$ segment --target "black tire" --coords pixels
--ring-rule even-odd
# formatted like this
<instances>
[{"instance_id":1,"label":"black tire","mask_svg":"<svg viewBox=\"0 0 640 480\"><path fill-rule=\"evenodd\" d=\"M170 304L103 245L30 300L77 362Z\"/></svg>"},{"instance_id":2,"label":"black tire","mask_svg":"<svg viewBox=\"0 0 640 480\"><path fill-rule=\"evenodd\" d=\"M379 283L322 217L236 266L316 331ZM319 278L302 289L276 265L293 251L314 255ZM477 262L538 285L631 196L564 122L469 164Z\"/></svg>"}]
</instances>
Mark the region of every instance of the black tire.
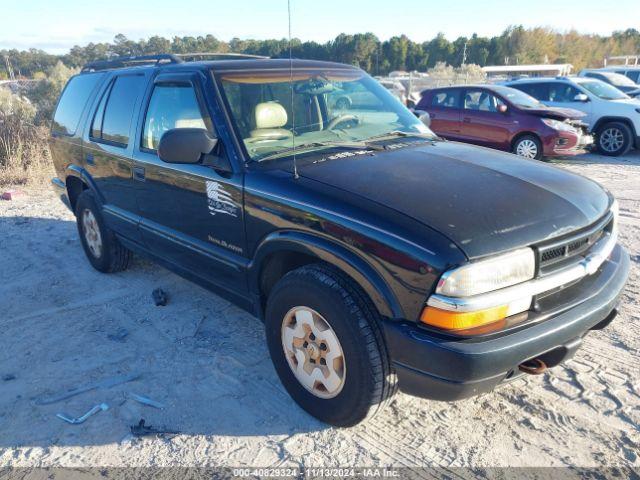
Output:
<instances>
[{"instance_id":1,"label":"black tire","mask_svg":"<svg viewBox=\"0 0 640 480\"><path fill-rule=\"evenodd\" d=\"M530 134L519 137L513 144L512 153L529 159L542 160L543 158L543 147L539 138L534 135L528 135ZM523 154L523 151L531 152L531 155Z\"/></svg>"},{"instance_id":2,"label":"black tire","mask_svg":"<svg viewBox=\"0 0 640 480\"><path fill-rule=\"evenodd\" d=\"M132 255L131 251L125 248L118 240L113 232L106 226L100 211L91 190L85 190L78 197L75 210L78 231L83 248L88 259L92 266L97 270L104 273L112 273L121 271L126 269L130 262ZM85 213L89 211L95 220L101 244L101 247L96 254L90 246L87 237L85 233L84 216L89 214Z\"/></svg>"},{"instance_id":3,"label":"black tire","mask_svg":"<svg viewBox=\"0 0 640 480\"><path fill-rule=\"evenodd\" d=\"M341 427L351 426L373 416L385 406L397 390L397 379L391 367L381 330L379 314L366 295L345 275L329 266L321 264L315 264L302 267L287 274L276 284L268 298L265 319L267 341L272 361L281 381L293 399L311 415L326 423ZM332 398L321 398L305 388L298 380L290 367L283 348L282 329L284 320L290 310L301 306L307 307L322 315L335 333L344 353L345 373L343 388Z\"/></svg>"},{"instance_id":4,"label":"black tire","mask_svg":"<svg viewBox=\"0 0 640 480\"><path fill-rule=\"evenodd\" d=\"M597 146L599 153L608 156L620 156L626 154L631 149L633 140L631 129L625 124L621 122L608 122L598 128L597 135Z\"/></svg>"}]
</instances>

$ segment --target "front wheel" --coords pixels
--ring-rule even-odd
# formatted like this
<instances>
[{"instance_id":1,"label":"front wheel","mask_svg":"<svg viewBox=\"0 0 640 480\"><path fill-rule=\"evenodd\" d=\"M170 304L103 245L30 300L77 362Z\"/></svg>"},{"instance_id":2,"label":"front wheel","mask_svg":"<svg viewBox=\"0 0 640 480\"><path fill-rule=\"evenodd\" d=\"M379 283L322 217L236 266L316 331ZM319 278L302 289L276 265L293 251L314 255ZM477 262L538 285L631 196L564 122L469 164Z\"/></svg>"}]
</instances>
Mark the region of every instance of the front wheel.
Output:
<instances>
[{"instance_id":1,"label":"front wheel","mask_svg":"<svg viewBox=\"0 0 640 480\"><path fill-rule=\"evenodd\" d=\"M617 122L611 122L604 125L598 129L597 140L598 149L601 154L609 156L618 156L626 154L630 149L632 145L632 134L630 128L623 123Z\"/></svg>"},{"instance_id":2,"label":"front wheel","mask_svg":"<svg viewBox=\"0 0 640 480\"><path fill-rule=\"evenodd\" d=\"M543 156L543 150L542 145L539 139L532 135L524 135L515 142L513 146L512 152L522 157L537 160L541 160Z\"/></svg>"},{"instance_id":3,"label":"front wheel","mask_svg":"<svg viewBox=\"0 0 640 480\"><path fill-rule=\"evenodd\" d=\"M353 285L352 281L330 267L318 264L302 267L285 275L275 286L268 299L265 318L267 343L274 366L283 384L293 399L306 411L323 422L342 427L354 425L378 412L395 391L395 376L391 370L389 360L378 322L378 313L367 298Z\"/></svg>"}]
</instances>

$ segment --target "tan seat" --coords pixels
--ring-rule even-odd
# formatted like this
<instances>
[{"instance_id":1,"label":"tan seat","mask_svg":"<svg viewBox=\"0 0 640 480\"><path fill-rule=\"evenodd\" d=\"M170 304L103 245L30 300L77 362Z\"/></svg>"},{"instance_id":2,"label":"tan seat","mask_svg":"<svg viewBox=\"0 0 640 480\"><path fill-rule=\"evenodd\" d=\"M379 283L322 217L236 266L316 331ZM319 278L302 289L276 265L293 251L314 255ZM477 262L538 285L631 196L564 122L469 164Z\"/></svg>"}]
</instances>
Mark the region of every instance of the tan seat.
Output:
<instances>
[{"instance_id":1,"label":"tan seat","mask_svg":"<svg viewBox=\"0 0 640 480\"><path fill-rule=\"evenodd\" d=\"M250 137L256 139L275 140L291 138L293 135L291 131L283 128L286 124L288 119L287 113L283 106L276 102L266 102L256 105L254 113L256 128L250 132Z\"/></svg>"}]
</instances>

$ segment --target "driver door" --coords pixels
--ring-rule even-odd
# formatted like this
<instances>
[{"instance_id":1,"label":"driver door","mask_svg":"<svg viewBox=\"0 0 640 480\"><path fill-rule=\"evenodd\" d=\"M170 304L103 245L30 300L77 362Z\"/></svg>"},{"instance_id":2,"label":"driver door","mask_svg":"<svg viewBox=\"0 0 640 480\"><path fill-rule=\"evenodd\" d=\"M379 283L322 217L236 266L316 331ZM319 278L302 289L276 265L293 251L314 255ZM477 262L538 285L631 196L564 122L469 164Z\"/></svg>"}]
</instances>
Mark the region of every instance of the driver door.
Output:
<instances>
[{"instance_id":1,"label":"driver door","mask_svg":"<svg viewBox=\"0 0 640 480\"><path fill-rule=\"evenodd\" d=\"M133 177L137 185L137 198L143 239L149 251L181 269L231 293L246 291L245 265L246 267L243 202L243 172L221 171L204 164L171 164L163 162L158 156L157 149L162 134L172 128L205 128L215 137L215 130L205 102L199 76L195 73L158 75L147 94L146 107L138 124L139 140L134 156L135 161ZM226 156L225 146L219 141L213 155Z\"/></svg>"}]
</instances>

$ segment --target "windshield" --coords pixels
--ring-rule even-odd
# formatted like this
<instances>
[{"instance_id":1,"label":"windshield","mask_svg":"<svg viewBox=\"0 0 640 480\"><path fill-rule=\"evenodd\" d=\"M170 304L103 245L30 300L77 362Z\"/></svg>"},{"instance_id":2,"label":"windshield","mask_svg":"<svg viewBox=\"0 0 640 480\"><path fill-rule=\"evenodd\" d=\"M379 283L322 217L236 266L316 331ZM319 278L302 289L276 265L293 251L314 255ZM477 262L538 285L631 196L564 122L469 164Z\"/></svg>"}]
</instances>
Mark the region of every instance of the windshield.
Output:
<instances>
[{"instance_id":1,"label":"windshield","mask_svg":"<svg viewBox=\"0 0 640 480\"><path fill-rule=\"evenodd\" d=\"M293 90L289 69L220 71L216 76L222 88L235 129L242 140L251 159L258 161L263 158L276 158L280 152L284 155L291 152L293 147L300 150L316 150L341 146L353 147L365 145L366 140L392 135L413 134L433 138L437 137L386 89L364 72L356 69L293 69Z\"/></svg>"},{"instance_id":2,"label":"windshield","mask_svg":"<svg viewBox=\"0 0 640 480\"><path fill-rule=\"evenodd\" d=\"M526 108L538 108L545 106L537 100L531 96L519 90L513 88L500 86L494 86L495 91L501 95L510 102L515 105L519 107Z\"/></svg>"},{"instance_id":3,"label":"windshield","mask_svg":"<svg viewBox=\"0 0 640 480\"><path fill-rule=\"evenodd\" d=\"M613 86L601 81L596 80L596 81L579 82L580 85L591 93L602 99L607 100L614 100L625 99L629 98L628 96Z\"/></svg>"},{"instance_id":4,"label":"windshield","mask_svg":"<svg viewBox=\"0 0 640 480\"><path fill-rule=\"evenodd\" d=\"M637 85L629 78L627 76L615 73L604 73L603 71L602 75L609 80L611 84L617 87L637 87Z\"/></svg>"}]
</instances>

